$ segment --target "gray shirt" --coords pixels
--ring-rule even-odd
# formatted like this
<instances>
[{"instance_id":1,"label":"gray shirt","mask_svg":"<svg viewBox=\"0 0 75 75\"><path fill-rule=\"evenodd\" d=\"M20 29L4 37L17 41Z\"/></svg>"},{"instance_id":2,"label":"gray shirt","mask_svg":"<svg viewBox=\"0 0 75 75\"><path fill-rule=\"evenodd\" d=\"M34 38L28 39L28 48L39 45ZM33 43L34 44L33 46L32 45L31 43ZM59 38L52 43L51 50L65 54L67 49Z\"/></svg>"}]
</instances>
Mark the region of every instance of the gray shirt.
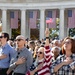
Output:
<instances>
[{"instance_id":1,"label":"gray shirt","mask_svg":"<svg viewBox=\"0 0 75 75\"><path fill-rule=\"evenodd\" d=\"M15 73L19 73L26 74L26 73L29 69L33 62L33 58L31 52L26 48L22 48L22 50L20 50L19 54L17 50L14 56L14 58L12 58L10 65L10 69L14 71ZM13 63L16 62L19 57L25 57L26 60L25 63L21 64L17 66Z\"/></svg>"}]
</instances>

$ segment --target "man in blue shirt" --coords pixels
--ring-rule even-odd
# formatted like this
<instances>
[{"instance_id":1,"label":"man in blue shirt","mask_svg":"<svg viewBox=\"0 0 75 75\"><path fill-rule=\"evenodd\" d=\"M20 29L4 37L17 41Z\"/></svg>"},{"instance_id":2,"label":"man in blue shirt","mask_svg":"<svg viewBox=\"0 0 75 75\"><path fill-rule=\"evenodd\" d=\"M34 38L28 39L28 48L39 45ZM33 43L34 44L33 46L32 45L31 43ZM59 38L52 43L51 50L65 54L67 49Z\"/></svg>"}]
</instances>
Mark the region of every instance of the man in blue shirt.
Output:
<instances>
[{"instance_id":1,"label":"man in blue shirt","mask_svg":"<svg viewBox=\"0 0 75 75\"><path fill-rule=\"evenodd\" d=\"M13 56L15 52L15 51L7 42L9 39L9 34L7 33L1 33L0 38L1 45L0 50L0 74L3 75L8 75L6 73L9 67L10 61Z\"/></svg>"}]
</instances>

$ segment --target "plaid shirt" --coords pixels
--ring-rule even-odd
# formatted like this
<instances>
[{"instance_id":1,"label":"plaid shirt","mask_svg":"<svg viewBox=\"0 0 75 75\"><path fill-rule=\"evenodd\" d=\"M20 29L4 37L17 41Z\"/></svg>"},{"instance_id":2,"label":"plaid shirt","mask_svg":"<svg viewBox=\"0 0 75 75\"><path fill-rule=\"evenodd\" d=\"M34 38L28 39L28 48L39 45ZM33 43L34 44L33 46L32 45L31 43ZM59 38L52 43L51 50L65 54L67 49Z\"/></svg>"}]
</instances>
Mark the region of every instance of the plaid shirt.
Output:
<instances>
[{"instance_id":1,"label":"plaid shirt","mask_svg":"<svg viewBox=\"0 0 75 75\"><path fill-rule=\"evenodd\" d=\"M62 62L66 59L66 56L64 55L60 55L57 59L57 60L53 62L50 68L51 73L50 71L51 75L75 75L75 54L73 54L69 57L71 57L72 60L73 58L73 62L68 65L65 65L61 67L58 71L59 72L54 73L54 67Z\"/></svg>"}]
</instances>

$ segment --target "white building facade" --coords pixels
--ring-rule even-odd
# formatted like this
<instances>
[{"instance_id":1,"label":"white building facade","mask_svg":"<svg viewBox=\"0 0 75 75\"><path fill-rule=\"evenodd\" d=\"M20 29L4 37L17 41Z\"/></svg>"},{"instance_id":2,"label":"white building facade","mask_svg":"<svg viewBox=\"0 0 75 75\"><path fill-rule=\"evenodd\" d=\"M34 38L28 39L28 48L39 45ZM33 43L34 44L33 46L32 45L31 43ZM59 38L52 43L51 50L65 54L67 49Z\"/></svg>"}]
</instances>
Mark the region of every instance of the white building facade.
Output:
<instances>
[{"instance_id":1,"label":"white building facade","mask_svg":"<svg viewBox=\"0 0 75 75\"><path fill-rule=\"evenodd\" d=\"M41 39L45 37L44 35L45 27L45 12L48 8L49 10L52 9L58 9L59 11L60 22L59 27L59 32L60 30L59 34L59 38L62 39L68 35L68 29L66 25L67 25L67 21L66 17L67 19L66 13L67 15L66 10L69 9L75 8L75 0L0 0L0 10L1 8L0 13L0 18L2 18L2 31L8 32L10 35L11 36L10 20L9 15L9 11L12 10L16 10L20 11L21 25L21 33L24 37L25 35L25 38L30 38L29 26L28 28L27 23L27 17L25 16L27 16L26 12L29 10L39 10L40 12L40 34L38 35L40 35L39 39Z\"/></svg>"}]
</instances>

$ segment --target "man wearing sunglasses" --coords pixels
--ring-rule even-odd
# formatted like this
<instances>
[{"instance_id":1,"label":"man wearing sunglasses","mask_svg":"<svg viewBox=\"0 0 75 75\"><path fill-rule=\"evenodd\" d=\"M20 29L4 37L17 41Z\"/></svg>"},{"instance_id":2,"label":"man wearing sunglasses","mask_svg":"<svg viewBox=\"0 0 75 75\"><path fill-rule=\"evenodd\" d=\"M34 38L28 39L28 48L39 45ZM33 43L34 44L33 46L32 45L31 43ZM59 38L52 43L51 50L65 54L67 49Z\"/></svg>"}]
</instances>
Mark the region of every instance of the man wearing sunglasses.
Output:
<instances>
[{"instance_id":1,"label":"man wearing sunglasses","mask_svg":"<svg viewBox=\"0 0 75 75\"><path fill-rule=\"evenodd\" d=\"M16 38L16 41L15 39L17 46L15 56L11 62L10 65L8 72L8 74L10 70L12 70L14 71L13 75L25 75L26 73L29 69L32 64L33 60L32 54L31 53L25 46L26 42L24 36L20 35L19 34ZM14 69L15 70L13 70L13 69Z\"/></svg>"},{"instance_id":2,"label":"man wearing sunglasses","mask_svg":"<svg viewBox=\"0 0 75 75\"><path fill-rule=\"evenodd\" d=\"M6 73L9 67L11 58L13 57L15 51L7 42L9 39L9 34L7 33L1 33L0 38L1 47L0 48L0 74L3 75L8 75Z\"/></svg>"}]
</instances>

